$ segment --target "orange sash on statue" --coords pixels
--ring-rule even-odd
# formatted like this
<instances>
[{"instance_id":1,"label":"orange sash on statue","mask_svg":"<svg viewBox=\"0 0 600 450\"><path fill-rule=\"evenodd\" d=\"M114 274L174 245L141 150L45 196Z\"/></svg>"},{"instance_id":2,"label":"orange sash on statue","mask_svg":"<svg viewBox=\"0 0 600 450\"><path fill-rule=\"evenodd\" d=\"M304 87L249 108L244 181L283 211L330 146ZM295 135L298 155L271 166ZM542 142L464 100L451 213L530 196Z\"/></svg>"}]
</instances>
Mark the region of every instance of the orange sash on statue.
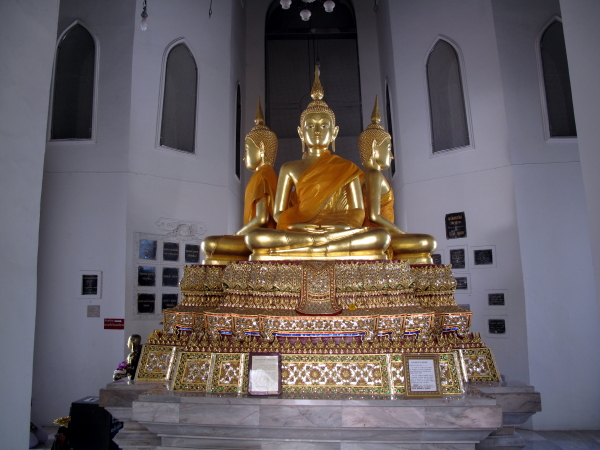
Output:
<instances>
[{"instance_id":1,"label":"orange sash on statue","mask_svg":"<svg viewBox=\"0 0 600 450\"><path fill-rule=\"evenodd\" d=\"M273 167L269 165L263 165L253 174L248 183L245 191L244 212L244 224L247 224L256 214L256 203L265 196L269 213L269 221L265 228L276 228L276 224L273 218L273 207L278 179Z\"/></svg>"},{"instance_id":2,"label":"orange sash on statue","mask_svg":"<svg viewBox=\"0 0 600 450\"><path fill-rule=\"evenodd\" d=\"M387 193L381 196L380 205L380 215L391 221L393 224L394 220L394 194L391 188ZM366 226L374 228L382 226L370 221L367 214L365 214L365 218L362 226ZM365 209L368 210L367 199L365 195L364 199L365 203Z\"/></svg>"},{"instance_id":3,"label":"orange sash on statue","mask_svg":"<svg viewBox=\"0 0 600 450\"><path fill-rule=\"evenodd\" d=\"M340 210L326 209L327 204L334 195L363 172L355 164L325 150L321 156L310 166L301 175L296 186L297 202L280 214L277 229L286 229L291 225L298 223L311 223L327 225L340 224L349 225L360 229L364 218L364 209Z\"/></svg>"}]
</instances>

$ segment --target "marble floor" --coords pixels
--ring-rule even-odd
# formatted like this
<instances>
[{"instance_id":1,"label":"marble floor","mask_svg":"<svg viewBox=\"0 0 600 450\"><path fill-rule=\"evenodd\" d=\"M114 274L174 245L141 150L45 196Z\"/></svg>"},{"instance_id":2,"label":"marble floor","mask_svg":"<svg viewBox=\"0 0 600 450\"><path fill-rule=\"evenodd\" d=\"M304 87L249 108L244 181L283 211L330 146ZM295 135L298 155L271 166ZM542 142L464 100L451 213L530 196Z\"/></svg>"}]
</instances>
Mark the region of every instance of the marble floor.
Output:
<instances>
[{"instance_id":1,"label":"marble floor","mask_svg":"<svg viewBox=\"0 0 600 450\"><path fill-rule=\"evenodd\" d=\"M600 450L600 430L592 431L542 431L516 430L526 442L528 445L521 450ZM48 443L39 445L34 449L51 449L52 445L52 441L50 438ZM52 438L54 432L56 432L56 428L50 427L45 428Z\"/></svg>"}]
</instances>

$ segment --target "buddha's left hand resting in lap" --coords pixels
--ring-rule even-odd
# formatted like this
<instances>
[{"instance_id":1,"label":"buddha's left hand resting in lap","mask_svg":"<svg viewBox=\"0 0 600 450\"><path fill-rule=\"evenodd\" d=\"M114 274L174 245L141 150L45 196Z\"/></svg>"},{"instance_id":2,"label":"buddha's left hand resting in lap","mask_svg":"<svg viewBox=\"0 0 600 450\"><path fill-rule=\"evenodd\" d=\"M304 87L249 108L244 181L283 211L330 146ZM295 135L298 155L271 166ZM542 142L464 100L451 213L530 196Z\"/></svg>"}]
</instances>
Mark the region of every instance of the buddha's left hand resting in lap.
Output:
<instances>
[{"instance_id":1,"label":"buddha's left hand resting in lap","mask_svg":"<svg viewBox=\"0 0 600 450\"><path fill-rule=\"evenodd\" d=\"M390 241L389 233L384 229L372 229L362 226L364 218L364 206L360 182L361 170L353 163L330 153L328 146L333 144L338 133L334 113L323 100L323 90L318 77L318 68L316 68L314 85L311 94L313 100L302 114L298 131L303 147L304 159L285 163L280 171L273 213L278 229L256 229L249 231L245 238L247 246L253 251L250 260L319 259L386 259L384 252Z\"/></svg>"},{"instance_id":2,"label":"buddha's left hand resting in lap","mask_svg":"<svg viewBox=\"0 0 600 450\"><path fill-rule=\"evenodd\" d=\"M247 260L251 252L244 242L244 237L248 231L257 228L275 228L276 224L273 218L273 207L277 185L277 176L274 171L273 166L277 152L278 142L276 135L265 125L259 98L255 121L255 125L245 138L245 154L244 161L247 169L254 172L246 187L244 203L244 226L232 236L209 236L202 242L202 249L206 257L204 264L225 264L230 261Z\"/></svg>"}]
</instances>

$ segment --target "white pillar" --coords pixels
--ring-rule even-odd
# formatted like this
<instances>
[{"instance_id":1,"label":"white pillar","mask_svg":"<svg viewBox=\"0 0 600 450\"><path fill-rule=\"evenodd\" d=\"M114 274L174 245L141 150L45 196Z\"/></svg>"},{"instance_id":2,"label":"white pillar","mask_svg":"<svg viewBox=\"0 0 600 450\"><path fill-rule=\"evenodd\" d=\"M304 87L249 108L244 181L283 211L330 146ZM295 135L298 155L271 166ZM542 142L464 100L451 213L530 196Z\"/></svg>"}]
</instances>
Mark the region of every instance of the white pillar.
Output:
<instances>
[{"instance_id":1,"label":"white pillar","mask_svg":"<svg viewBox=\"0 0 600 450\"><path fill-rule=\"evenodd\" d=\"M600 83L597 75L600 70L600 53L597 49L600 45L600 3L596 0L560 0L562 15L577 129L579 150L586 198L592 252L594 267L597 302L600 307L600 178L597 173L600 168L600 129L599 125L600 113Z\"/></svg>"},{"instance_id":2,"label":"white pillar","mask_svg":"<svg viewBox=\"0 0 600 450\"><path fill-rule=\"evenodd\" d=\"M58 17L58 0L2 0L0 4L0 119L0 209L1 213L0 228L0 340L0 447L8 449L25 449L29 440L29 430L37 282L37 262L40 203L46 135L50 86Z\"/></svg>"}]
</instances>

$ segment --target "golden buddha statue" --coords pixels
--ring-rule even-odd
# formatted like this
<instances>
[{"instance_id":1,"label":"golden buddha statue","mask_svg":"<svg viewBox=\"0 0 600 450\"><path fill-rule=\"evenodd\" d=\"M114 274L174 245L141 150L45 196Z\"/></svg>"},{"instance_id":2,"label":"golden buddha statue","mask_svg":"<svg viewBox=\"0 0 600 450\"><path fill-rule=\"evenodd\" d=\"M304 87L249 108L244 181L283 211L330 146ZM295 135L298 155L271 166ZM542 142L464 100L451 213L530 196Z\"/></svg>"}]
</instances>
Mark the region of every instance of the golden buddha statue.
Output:
<instances>
[{"instance_id":1,"label":"golden buddha statue","mask_svg":"<svg viewBox=\"0 0 600 450\"><path fill-rule=\"evenodd\" d=\"M362 227L365 213L360 180L363 172L353 163L330 153L329 144L335 152L334 144L339 129L335 124L335 115L323 99L324 92L319 79L318 67L316 67L314 83L311 92L312 101L301 115L298 131L303 147L303 159L285 163L280 171L275 200L273 216L278 225L276 229L253 229L246 234L245 241L252 252L249 260L270 260L369 259L386 259L385 251L391 242L388 231L382 228Z\"/></svg>"},{"instance_id":2,"label":"golden buddha statue","mask_svg":"<svg viewBox=\"0 0 600 450\"><path fill-rule=\"evenodd\" d=\"M244 243L244 235L254 228L275 228L276 224L273 218L273 207L277 185L277 176L273 168L277 152L278 144L277 136L264 123L264 118L259 97L255 121L255 125L245 138L245 154L244 161L247 169L254 172L248 183L245 191L244 208L244 226L232 236L209 236L203 240L202 249L206 257L203 264L226 264L232 261L247 260L252 251Z\"/></svg>"},{"instance_id":3,"label":"golden buddha statue","mask_svg":"<svg viewBox=\"0 0 600 450\"><path fill-rule=\"evenodd\" d=\"M365 205L365 219L363 225L369 227L381 227L389 231L391 238L391 244L387 251L388 259L405 260L412 264L432 264L431 252L435 250L437 243L432 236L425 234L408 234L394 224L394 194L389 182L380 171L389 168L393 157L391 153L391 136L380 124L381 119L376 96L374 109L371 118L371 123L359 136L358 145L364 172L363 192Z\"/></svg>"}]
</instances>

